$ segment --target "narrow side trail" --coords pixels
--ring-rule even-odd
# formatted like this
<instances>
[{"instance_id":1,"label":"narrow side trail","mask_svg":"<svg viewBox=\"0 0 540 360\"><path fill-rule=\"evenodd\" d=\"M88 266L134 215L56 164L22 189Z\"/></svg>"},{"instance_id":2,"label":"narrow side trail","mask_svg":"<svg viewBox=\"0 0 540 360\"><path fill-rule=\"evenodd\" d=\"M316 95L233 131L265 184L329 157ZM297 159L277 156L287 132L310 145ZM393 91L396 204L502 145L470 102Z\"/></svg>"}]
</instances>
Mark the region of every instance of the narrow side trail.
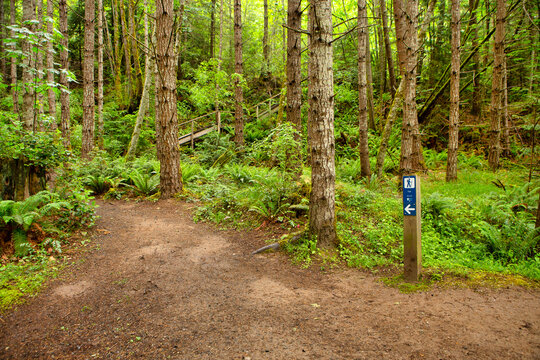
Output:
<instances>
[{"instance_id":1,"label":"narrow side trail","mask_svg":"<svg viewBox=\"0 0 540 360\"><path fill-rule=\"evenodd\" d=\"M100 202L96 249L84 255L58 279L51 282L42 293L10 313L0 316L0 359L336 359L540 359L540 291L518 289L492 290L436 290L413 294L403 294L376 281L374 277L357 270L338 270L327 272L295 267L282 253L251 256L250 252L265 243L256 232L218 231L210 225L192 223L187 205L174 201L162 201L155 203Z\"/></svg>"}]
</instances>

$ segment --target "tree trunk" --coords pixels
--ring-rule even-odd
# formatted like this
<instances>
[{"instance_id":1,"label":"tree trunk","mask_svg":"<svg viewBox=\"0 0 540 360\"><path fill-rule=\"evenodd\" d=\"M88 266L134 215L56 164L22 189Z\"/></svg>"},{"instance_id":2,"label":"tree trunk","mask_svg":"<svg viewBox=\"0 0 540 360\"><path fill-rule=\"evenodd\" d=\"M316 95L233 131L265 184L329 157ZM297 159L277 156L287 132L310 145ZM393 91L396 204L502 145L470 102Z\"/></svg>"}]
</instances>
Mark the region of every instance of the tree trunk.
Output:
<instances>
[{"instance_id":1,"label":"tree trunk","mask_svg":"<svg viewBox=\"0 0 540 360\"><path fill-rule=\"evenodd\" d=\"M121 82L121 66L122 58L120 40L120 28L119 11L119 7L118 0L112 0L113 22L113 30L115 62L116 74L115 72L114 86L117 99L117 102L123 105L124 102L123 97L123 92Z\"/></svg>"},{"instance_id":2,"label":"tree trunk","mask_svg":"<svg viewBox=\"0 0 540 360\"><path fill-rule=\"evenodd\" d=\"M269 71L269 47L268 43L269 39L268 30L269 25L268 24L268 0L264 0L263 2L264 12L264 20L263 39L262 44L263 42L263 70L262 72L263 76L267 76L267 75Z\"/></svg>"},{"instance_id":3,"label":"tree trunk","mask_svg":"<svg viewBox=\"0 0 540 360\"><path fill-rule=\"evenodd\" d=\"M44 130L43 118L44 110L44 96L42 91L38 91L38 88L43 85L43 77L44 73L43 68L43 47L41 41L43 38L42 34L37 36L41 39L39 45L32 45L38 49L35 55L35 70L36 68L35 81L36 88L34 91L35 100L36 104L37 114L36 120L40 131ZM38 33L46 30L43 23L43 0L37 0L36 5L36 12L38 24L36 24Z\"/></svg>"},{"instance_id":4,"label":"tree trunk","mask_svg":"<svg viewBox=\"0 0 540 360\"><path fill-rule=\"evenodd\" d=\"M10 63L10 70L11 90L13 102L13 112L19 114L19 96L17 86L17 62L15 58L11 58ZM16 17L15 4L15 0L10 0L10 22L12 26L16 25ZM11 29L10 34L11 38L15 38L15 32Z\"/></svg>"},{"instance_id":5,"label":"tree trunk","mask_svg":"<svg viewBox=\"0 0 540 360\"><path fill-rule=\"evenodd\" d=\"M332 32L332 13L330 0L311 0L310 4L308 25L310 54L308 66L308 73L309 85L308 89L309 109L308 116L310 139L310 148L312 172L312 189L310 197L309 216L309 231L310 237L315 238L319 247L330 248L337 246L338 241L336 231L335 204L335 156L334 123L333 63Z\"/></svg>"},{"instance_id":6,"label":"tree trunk","mask_svg":"<svg viewBox=\"0 0 540 360\"><path fill-rule=\"evenodd\" d=\"M292 29L301 29L301 17L302 13L301 4L301 0L288 0L288 14L287 23L289 28L287 31L287 115L287 121L294 125L297 131L297 141L302 133L301 108L301 98L302 94L301 87L301 33L291 30Z\"/></svg>"},{"instance_id":7,"label":"tree trunk","mask_svg":"<svg viewBox=\"0 0 540 360\"><path fill-rule=\"evenodd\" d=\"M176 76L177 80L181 80L183 78L181 65L182 63L182 54L183 48L181 39L183 34L184 34L183 29L183 17L185 6L185 0L181 0L178 8L176 34L175 42L176 54Z\"/></svg>"},{"instance_id":8,"label":"tree trunk","mask_svg":"<svg viewBox=\"0 0 540 360\"><path fill-rule=\"evenodd\" d=\"M60 42L61 46L60 55L60 66L62 70L60 73L59 80L61 87L60 95L61 109L61 129L64 147L67 149L71 149L70 135L70 107L69 90L70 86L68 80L67 73L69 70L69 65L68 50L69 40L67 17L67 0L59 0L59 29L62 36Z\"/></svg>"},{"instance_id":9,"label":"tree trunk","mask_svg":"<svg viewBox=\"0 0 540 360\"><path fill-rule=\"evenodd\" d=\"M137 33L135 25L135 14L136 10L134 0L128 0L129 18L129 22L130 42L132 50L131 53L133 54L134 74L134 85L135 89L133 99L137 100L140 98L142 91L142 72L140 64L139 52L137 40Z\"/></svg>"},{"instance_id":10,"label":"tree trunk","mask_svg":"<svg viewBox=\"0 0 540 360\"><path fill-rule=\"evenodd\" d=\"M234 41L235 63L235 108L235 133L234 140L237 147L243 146L244 142L244 137L243 130L244 126L243 117L243 89L240 81L243 71L242 39L242 25L241 4L241 0L235 0L234 5Z\"/></svg>"},{"instance_id":11,"label":"tree trunk","mask_svg":"<svg viewBox=\"0 0 540 360\"><path fill-rule=\"evenodd\" d=\"M152 83L152 74L155 67L155 61L153 53L147 52L145 60L145 80L136 122L133 131L131 139L126 156L127 160L131 160L135 155L143 123L148 109L150 96L150 91ZM144 18L145 48L149 50L149 43L148 38L149 34L148 15L146 11L144 13ZM147 0L144 0L144 9L148 9ZM154 38L155 34L151 37Z\"/></svg>"},{"instance_id":12,"label":"tree trunk","mask_svg":"<svg viewBox=\"0 0 540 360\"><path fill-rule=\"evenodd\" d=\"M3 0L1 1L0 2L0 24L2 24L2 27L0 29L0 53L3 54L5 53L4 39L5 37L5 30L4 25L8 25L7 24L5 17L4 6L4 0ZM0 73L5 80L6 76L6 57L2 56L0 59Z\"/></svg>"},{"instance_id":13,"label":"tree trunk","mask_svg":"<svg viewBox=\"0 0 540 360\"><path fill-rule=\"evenodd\" d=\"M31 47L32 47L29 41L22 41L22 52L27 55L23 60L22 85L24 89L23 96L23 118L24 128L27 130L35 130L35 119L34 96L35 89L34 88L34 77L31 70L34 66L33 62L34 56L32 56ZM33 32L35 26L25 22L35 20L35 4L33 0L22 0L23 14L23 25Z\"/></svg>"},{"instance_id":14,"label":"tree trunk","mask_svg":"<svg viewBox=\"0 0 540 360\"><path fill-rule=\"evenodd\" d=\"M211 3L211 12L210 33L210 58L214 58L215 56L215 14L216 0L212 0Z\"/></svg>"},{"instance_id":15,"label":"tree trunk","mask_svg":"<svg viewBox=\"0 0 540 360\"><path fill-rule=\"evenodd\" d=\"M451 39L451 69L450 100L449 131L449 137L447 159L446 182L457 181L457 158L458 146L459 124L459 105L460 97L459 95L460 87L460 17L459 0L452 0L451 9L451 30L452 34Z\"/></svg>"},{"instance_id":16,"label":"tree trunk","mask_svg":"<svg viewBox=\"0 0 540 360\"><path fill-rule=\"evenodd\" d=\"M132 74L131 70L132 66L131 64L130 43L128 35L129 31L128 30L126 17L125 12L124 0L117 0L119 4L122 33L124 51L125 61L125 65L127 88L127 102L129 102L132 96L133 87L132 80ZM131 1L127 0L125 1Z\"/></svg>"},{"instance_id":17,"label":"tree trunk","mask_svg":"<svg viewBox=\"0 0 540 360\"><path fill-rule=\"evenodd\" d=\"M508 86L507 59L506 54L503 63L503 81L502 85L503 89L502 98L502 108L501 112L503 132L502 133L502 152L503 156L508 157L510 156L510 134L509 123L508 100Z\"/></svg>"},{"instance_id":18,"label":"tree trunk","mask_svg":"<svg viewBox=\"0 0 540 360\"><path fill-rule=\"evenodd\" d=\"M375 130L374 102L373 89L373 83L372 66L371 55L369 29L369 24L367 30L366 53L366 63L367 85L367 96L368 118L368 124L370 129Z\"/></svg>"},{"instance_id":19,"label":"tree trunk","mask_svg":"<svg viewBox=\"0 0 540 360\"><path fill-rule=\"evenodd\" d=\"M47 42L46 64L47 68L47 80L49 84L54 83L55 79L54 74L54 64L53 43L50 39ZM56 95L53 88L49 86L48 91L48 114L50 118L51 124L51 130L57 130L56 113ZM53 24L54 12L53 1L47 0L47 33L53 35Z\"/></svg>"},{"instance_id":20,"label":"tree trunk","mask_svg":"<svg viewBox=\"0 0 540 360\"><path fill-rule=\"evenodd\" d=\"M403 4L401 0L394 0L394 8L398 54L400 69L403 75L403 91L404 95L403 116L400 168L401 175L405 175L413 173L418 170L423 170L419 129L418 124L416 101L416 79L417 57L417 27L418 5L417 0L406 0Z\"/></svg>"},{"instance_id":21,"label":"tree trunk","mask_svg":"<svg viewBox=\"0 0 540 360\"><path fill-rule=\"evenodd\" d=\"M429 0L428 6L424 16L423 21L418 34L419 54L417 73L418 78L421 78L421 76L423 65L423 59L425 55L425 46L424 46L426 34L433 15L436 0Z\"/></svg>"},{"instance_id":22,"label":"tree trunk","mask_svg":"<svg viewBox=\"0 0 540 360\"><path fill-rule=\"evenodd\" d=\"M502 106L504 58L505 57L504 50L505 23L506 19L506 5L504 0L497 0L496 23L494 45L494 59L492 81L491 108L490 139L490 144L488 160L490 167L494 172L499 166L499 160L501 149L500 141L501 133L500 129L501 127Z\"/></svg>"},{"instance_id":23,"label":"tree trunk","mask_svg":"<svg viewBox=\"0 0 540 360\"><path fill-rule=\"evenodd\" d=\"M89 0L85 2L85 26L84 49L83 74L83 113L82 136L82 142L81 157L85 159L89 158L94 146L94 130L95 126L94 111L95 104L94 91L94 52L95 10L94 0Z\"/></svg>"},{"instance_id":24,"label":"tree trunk","mask_svg":"<svg viewBox=\"0 0 540 360\"><path fill-rule=\"evenodd\" d=\"M361 165L361 177L367 177L369 182L371 174L369 158L368 137L368 112L367 105L368 101L367 90L367 76L366 61L368 34L366 0L358 0L358 75L358 82L359 96L358 100L359 106L358 118L359 124L359 149Z\"/></svg>"},{"instance_id":25,"label":"tree trunk","mask_svg":"<svg viewBox=\"0 0 540 360\"><path fill-rule=\"evenodd\" d=\"M396 82L395 73L390 40L387 11L386 8L386 0L379 0L380 7L383 27L384 40L385 46L385 54L388 65L390 87L392 95L394 95L396 88Z\"/></svg>"},{"instance_id":26,"label":"tree trunk","mask_svg":"<svg viewBox=\"0 0 540 360\"><path fill-rule=\"evenodd\" d=\"M476 52L473 58L472 70L473 82L473 92L472 96L470 113L473 115L478 116L481 114L481 101L482 103L481 85L479 79L480 53ZM469 0L469 13L470 11L469 26L472 30L471 47L474 49L478 44L478 36L477 13L478 6L479 0Z\"/></svg>"},{"instance_id":27,"label":"tree trunk","mask_svg":"<svg viewBox=\"0 0 540 360\"><path fill-rule=\"evenodd\" d=\"M97 103L98 129L97 136L99 147L103 148L104 123L103 110L103 102L104 98L103 89L104 84L103 65L104 67L103 50L104 45L103 38L103 19L104 15L103 4L103 0L97 0L97 10L98 42L98 52L97 50L98 58L98 90Z\"/></svg>"},{"instance_id":28,"label":"tree trunk","mask_svg":"<svg viewBox=\"0 0 540 360\"><path fill-rule=\"evenodd\" d=\"M382 21L381 8L380 3L376 7L376 13L380 23L377 23L376 30L377 28L378 50L378 70L380 81L380 89L379 91L381 96L386 92L388 87L387 83L386 68L386 60L385 45Z\"/></svg>"},{"instance_id":29,"label":"tree trunk","mask_svg":"<svg viewBox=\"0 0 540 360\"><path fill-rule=\"evenodd\" d=\"M392 105L386 119L385 125L381 139L376 161L376 170L377 176L379 179L382 175L386 153L388 148L388 144L394 123L398 116L399 111L402 110L403 102L403 81L400 81L400 83L394 97Z\"/></svg>"},{"instance_id":30,"label":"tree trunk","mask_svg":"<svg viewBox=\"0 0 540 360\"><path fill-rule=\"evenodd\" d=\"M176 65L175 48L172 44L174 40L174 19L173 0L161 0L155 2L156 10L156 60L158 71L156 82L157 93L156 98L156 138L157 156L160 163L160 186L162 199L169 198L182 190L182 182L180 162L176 97Z\"/></svg>"}]
</instances>

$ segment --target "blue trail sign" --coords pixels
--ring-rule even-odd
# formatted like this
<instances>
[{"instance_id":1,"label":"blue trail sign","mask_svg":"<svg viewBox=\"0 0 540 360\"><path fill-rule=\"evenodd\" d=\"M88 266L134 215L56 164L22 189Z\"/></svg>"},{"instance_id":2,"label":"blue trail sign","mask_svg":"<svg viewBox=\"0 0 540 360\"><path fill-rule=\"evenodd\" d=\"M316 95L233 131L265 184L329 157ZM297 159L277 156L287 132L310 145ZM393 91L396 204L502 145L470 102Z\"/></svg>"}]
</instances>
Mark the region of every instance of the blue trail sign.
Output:
<instances>
[{"instance_id":1,"label":"blue trail sign","mask_svg":"<svg viewBox=\"0 0 540 360\"><path fill-rule=\"evenodd\" d=\"M417 212L417 205L416 192L417 180L415 175L411 176L404 176L403 179L403 213L406 216L416 216Z\"/></svg>"}]
</instances>

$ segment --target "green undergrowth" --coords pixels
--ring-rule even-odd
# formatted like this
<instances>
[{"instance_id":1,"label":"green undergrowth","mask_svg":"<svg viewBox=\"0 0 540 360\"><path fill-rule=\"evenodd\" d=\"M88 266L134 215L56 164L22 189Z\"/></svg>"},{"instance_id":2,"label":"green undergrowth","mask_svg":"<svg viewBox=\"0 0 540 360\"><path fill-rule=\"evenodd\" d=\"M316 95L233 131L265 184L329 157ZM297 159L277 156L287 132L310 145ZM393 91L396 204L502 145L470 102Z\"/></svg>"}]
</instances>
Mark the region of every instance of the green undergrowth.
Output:
<instances>
[{"instance_id":1,"label":"green undergrowth","mask_svg":"<svg viewBox=\"0 0 540 360\"><path fill-rule=\"evenodd\" d=\"M501 171L496 174L472 168L461 171L458 182L449 184L444 182L443 174L434 172L422 177L422 262L425 268L462 269L512 275L519 275L535 280L540 280L540 257L538 253L540 234L534 225L538 202L538 189L540 185L537 179L528 185L525 172ZM402 203L396 189L395 178L369 185L363 184L340 183L337 187L337 228L341 243L339 249L340 255L349 266L369 268L398 265L402 262L403 247L402 243L403 231Z\"/></svg>"},{"instance_id":2,"label":"green undergrowth","mask_svg":"<svg viewBox=\"0 0 540 360\"><path fill-rule=\"evenodd\" d=\"M33 256L17 262L11 262L4 265L0 266L0 313L17 304L22 303L26 297L36 295L40 290L44 282L48 279L56 277L58 273L59 267L57 261L50 260L50 256Z\"/></svg>"}]
</instances>

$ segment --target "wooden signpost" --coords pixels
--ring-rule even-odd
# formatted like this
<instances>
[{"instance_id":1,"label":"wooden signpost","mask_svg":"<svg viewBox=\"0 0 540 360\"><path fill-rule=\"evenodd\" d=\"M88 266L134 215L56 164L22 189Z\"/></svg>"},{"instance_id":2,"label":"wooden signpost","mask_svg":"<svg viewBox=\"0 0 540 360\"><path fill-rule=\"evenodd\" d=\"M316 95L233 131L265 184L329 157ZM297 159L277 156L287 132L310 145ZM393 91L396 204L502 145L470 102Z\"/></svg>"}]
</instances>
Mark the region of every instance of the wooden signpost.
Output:
<instances>
[{"instance_id":1,"label":"wooden signpost","mask_svg":"<svg viewBox=\"0 0 540 360\"><path fill-rule=\"evenodd\" d=\"M415 175L408 175L402 177L404 226L404 279L407 281L417 281L421 270L421 202L420 183L419 178Z\"/></svg>"}]
</instances>

